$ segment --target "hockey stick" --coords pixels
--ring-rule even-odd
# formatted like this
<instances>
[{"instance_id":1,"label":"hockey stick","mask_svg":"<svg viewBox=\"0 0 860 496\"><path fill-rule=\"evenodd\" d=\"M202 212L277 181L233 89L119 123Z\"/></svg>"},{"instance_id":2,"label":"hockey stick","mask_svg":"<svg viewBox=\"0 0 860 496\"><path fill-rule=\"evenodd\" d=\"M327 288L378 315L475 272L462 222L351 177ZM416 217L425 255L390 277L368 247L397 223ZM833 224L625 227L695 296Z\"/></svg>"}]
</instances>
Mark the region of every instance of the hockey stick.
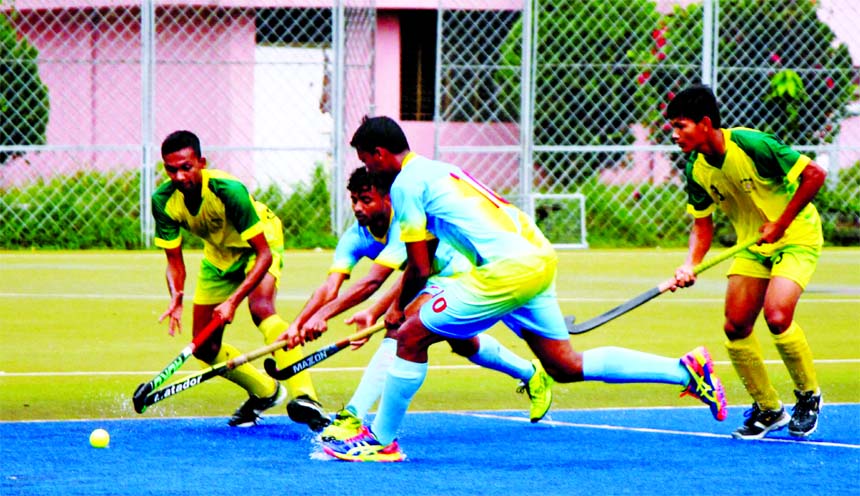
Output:
<instances>
[{"instance_id":1,"label":"hockey stick","mask_svg":"<svg viewBox=\"0 0 860 496\"><path fill-rule=\"evenodd\" d=\"M214 365L199 371L183 380L174 382L160 389L153 391L145 396L142 402L142 408L139 410L135 408L138 413L145 411L147 407L173 396L181 392L196 386L214 377L219 376L244 364L250 362L284 347L287 341L276 341L263 347L241 355L231 359Z\"/></svg>"},{"instance_id":2,"label":"hockey stick","mask_svg":"<svg viewBox=\"0 0 860 496\"><path fill-rule=\"evenodd\" d=\"M573 316L565 317L565 324L570 334L582 334L602 325L638 307L669 290L675 283L674 277L665 281L643 293L593 318L579 324L575 324ZM698 274L732 257L756 243L757 239L753 239L737 245L697 265L693 269L694 274Z\"/></svg>"},{"instance_id":3,"label":"hockey stick","mask_svg":"<svg viewBox=\"0 0 860 496\"><path fill-rule=\"evenodd\" d=\"M366 338L385 328L384 322L380 322L363 330L348 336L314 352L308 355L301 360L278 370L276 362L273 358L267 358L264 362L264 367L267 373L272 377L279 380L285 380L318 363L330 357L348 346L352 342Z\"/></svg>"},{"instance_id":4,"label":"hockey stick","mask_svg":"<svg viewBox=\"0 0 860 496\"><path fill-rule=\"evenodd\" d=\"M134 408L137 413L142 413L145 408L144 402L147 395L160 386L176 372L188 359L193 353L199 345L206 341L223 323L220 318L214 318L209 323L180 353L173 361L164 368L161 372L148 382L142 383L137 387L133 395L133 402Z\"/></svg>"}]
</instances>

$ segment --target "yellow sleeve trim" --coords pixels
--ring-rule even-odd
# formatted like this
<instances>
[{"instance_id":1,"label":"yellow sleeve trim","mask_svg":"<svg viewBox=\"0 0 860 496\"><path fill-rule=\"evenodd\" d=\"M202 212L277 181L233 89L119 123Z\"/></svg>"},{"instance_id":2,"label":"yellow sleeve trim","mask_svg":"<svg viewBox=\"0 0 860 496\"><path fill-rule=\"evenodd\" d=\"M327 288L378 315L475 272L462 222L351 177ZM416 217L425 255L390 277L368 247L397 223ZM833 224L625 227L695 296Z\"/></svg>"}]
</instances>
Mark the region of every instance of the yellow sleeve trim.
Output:
<instances>
[{"instance_id":1,"label":"yellow sleeve trim","mask_svg":"<svg viewBox=\"0 0 860 496\"><path fill-rule=\"evenodd\" d=\"M263 227L262 222L258 222L240 234L240 236L242 239L247 241L263 231Z\"/></svg>"},{"instance_id":2,"label":"yellow sleeve trim","mask_svg":"<svg viewBox=\"0 0 860 496\"><path fill-rule=\"evenodd\" d=\"M801 155L786 175L787 180L792 183L796 182L802 172L811 161L810 157L805 155Z\"/></svg>"},{"instance_id":3,"label":"yellow sleeve trim","mask_svg":"<svg viewBox=\"0 0 860 496\"><path fill-rule=\"evenodd\" d=\"M182 237L180 236L173 240L165 240L158 238L154 238L154 243L156 247L164 249L172 249L181 246Z\"/></svg>"},{"instance_id":4,"label":"yellow sleeve trim","mask_svg":"<svg viewBox=\"0 0 860 496\"><path fill-rule=\"evenodd\" d=\"M687 204L686 210L688 214L692 215L695 218L703 218L713 214L716 208L716 204L713 203L704 210L696 210L691 204Z\"/></svg>"}]
</instances>

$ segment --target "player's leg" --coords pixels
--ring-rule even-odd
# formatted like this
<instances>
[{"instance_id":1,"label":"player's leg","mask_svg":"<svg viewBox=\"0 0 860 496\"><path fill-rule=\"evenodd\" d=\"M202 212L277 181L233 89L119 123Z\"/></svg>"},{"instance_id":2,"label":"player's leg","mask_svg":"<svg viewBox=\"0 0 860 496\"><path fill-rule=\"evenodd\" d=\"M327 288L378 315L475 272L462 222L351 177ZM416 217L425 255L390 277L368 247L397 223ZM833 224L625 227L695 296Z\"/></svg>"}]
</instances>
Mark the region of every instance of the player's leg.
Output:
<instances>
[{"instance_id":1,"label":"player's leg","mask_svg":"<svg viewBox=\"0 0 860 496\"><path fill-rule=\"evenodd\" d=\"M251 365L247 363L228 371L224 374L225 378L245 389L249 396L248 400L239 407L228 422L230 426L248 427L256 424L261 412L283 402L286 397L286 391L271 378L261 373ZM216 332L206 345L199 348L200 352L195 352L195 356L206 366L226 361L241 355L240 351L228 343L220 341L223 329ZM211 319L215 304L194 304L194 324L195 330L202 329Z\"/></svg>"},{"instance_id":2,"label":"player's leg","mask_svg":"<svg viewBox=\"0 0 860 496\"><path fill-rule=\"evenodd\" d=\"M753 400L753 406L746 411L743 424L731 434L737 439L759 439L765 436L768 432L780 429L789 422L789 417L769 377L760 343L753 330L756 321L764 304L764 300L770 280L770 268L757 258L748 258L742 255L735 259L730 269L726 291L724 331L728 339L725 345L734 368L746 390Z\"/></svg>"},{"instance_id":3,"label":"player's leg","mask_svg":"<svg viewBox=\"0 0 860 496\"><path fill-rule=\"evenodd\" d=\"M774 265L764 304L764 316L772 335L776 347L794 383L797 401L793 409L792 418L788 426L789 433L794 436L803 437L809 436L816 430L821 406L821 391L818 383L811 350L803 330L794 319L794 315L797 303L816 266L820 249L795 246L789 246L780 253Z\"/></svg>"},{"instance_id":4,"label":"player's leg","mask_svg":"<svg viewBox=\"0 0 860 496\"><path fill-rule=\"evenodd\" d=\"M246 363L227 372L224 377L237 384L248 392L250 398L236 410L228 423L234 426L250 426L256 423L261 412L283 402L286 397L286 392L275 380ZM244 277L242 270L225 273L204 259L198 277L194 297L194 329L199 332L211 319L214 308L229 297ZM240 351L233 346L220 340L223 330L218 332L205 351L201 350L198 356L203 358L203 362L209 365L221 362L240 355Z\"/></svg>"},{"instance_id":5,"label":"player's leg","mask_svg":"<svg viewBox=\"0 0 860 496\"><path fill-rule=\"evenodd\" d=\"M448 339L449 344L454 352L466 358L475 364L488 369L501 372L520 381L518 391L528 395L531 403L530 414L530 419L533 423L539 421L545 416L552 403L552 381L538 360L529 361L519 356L504 346L494 336L484 333L466 340Z\"/></svg>"},{"instance_id":6,"label":"player's leg","mask_svg":"<svg viewBox=\"0 0 860 496\"><path fill-rule=\"evenodd\" d=\"M358 386L346 406L336 414L331 424L322 431L319 438L324 441L343 440L350 438L358 434L363 420L374 403L378 400L382 393L388 371L396 356L397 345L396 332L389 331L383 339L364 371Z\"/></svg>"},{"instance_id":7,"label":"player's leg","mask_svg":"<svg viewBox=\"0 0 860 496\"><path fill-rule=\"evenodd\" d=\"M431 344L444 340L444 338L429 331L423 326L417 313L410 314L398 330L398 352L388 371L377 413L371 426L361 428L356 436L342 441L326 441L323 446L325 452L340 459L355 461L400 461L405 458L396 441L397 432L412 399L423 383L428 370L427 351Z\"/></svg>"},{"instance_id":8,"label":"player's leg","mask_svg":"<svg viewBox=\"0 0 860 496\"><path fill-rule=\"evenodd\" d=\"M318 432L329 424L329 420L320 403L311 379L310 372L306 370L299 373L285 381L286 389L292 399L287 405L287 413L293 421L305 424L313 431ZM263 335L266 344L273 342L288 328L288 323L275 312L275 301L277 280L270 269L258 286L249 294L248 301L249 309L253 320ZM273 353L277 365L282 368L303 359L303 352L301 346L287 350L279 349Z\"/></svg>"}]
</instances>

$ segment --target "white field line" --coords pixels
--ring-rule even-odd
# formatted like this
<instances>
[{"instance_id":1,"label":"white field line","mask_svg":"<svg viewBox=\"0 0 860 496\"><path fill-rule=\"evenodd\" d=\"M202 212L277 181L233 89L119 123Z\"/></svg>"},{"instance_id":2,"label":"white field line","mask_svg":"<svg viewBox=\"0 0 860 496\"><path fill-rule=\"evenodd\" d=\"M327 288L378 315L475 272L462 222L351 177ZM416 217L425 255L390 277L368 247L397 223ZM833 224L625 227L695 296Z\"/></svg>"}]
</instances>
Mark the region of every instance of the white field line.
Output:
<instances>
[{"instance_id":1,"label":"white field line","mask_svg":"<svg viewBox=\"0 0 860 496\"><path fill-rule=\"evenodd\" d=\"M123 294L119 293L109 294L77 293L30 293L0 292L0 298L15 299L21 298L42 299L61 299L102 300L165 300L166 296L162 294ZM628 298L603 298L581 297L557 297L558 302L620 303L628 301ZM807 294L802 303L835 303L839 304L850 303L860 303L860 298L849 297L835 298L819 298L812 294ZM660 302L693 304L706 303L723 303L724 297L710 298L664 299ZM284 293L278 295L278 299L293 301L306 301L309 295L302 293Z\"/></svg>"},{"instance_id":2,"label":"white field line","mask_svg":"<svg viewBox=\"0 0 860 496\"><path fill-rule=\"evenodd\" d=\"M30 372L12 372L0 371L0 377L41 377L90 376L153 376L161 371L52 371ZM363 372L366 367L313 367L314 373L332 373L355 372ZM839 364L855 364L860 363L860 358L853 358L849 359L818 359L814 361L816 365ZM476 365L436 365L430 366L430 370L461 370L482 369ZM191 370L183 371L175 372L175 376L194 374L200 370ZM765 360L765 364L782 364L781 360ZM727 361L714 361L716 365L727 366L732 364Z\"/></svg>"},{"instance_id":3,"label":"white field line","mask_svg":"<svg viewBox=\"0 0 860 496\"><path fill-rule=\"evenodd\" d=\"M630 427L601 424L591 424L557 421L545 419L540 423L556 426L590 429L635 432L686 436L690 437L711 438L731 439L730 435L701 432L694 432L638 427ZM856 449L860 449L860 445L818 441L769 438L761 438L759 442L794 444L800 444L814 446ZM529 422L525 417L514 417L485 413L461 412L448 412L454 414L482 418L520 422Z\"/></svg>"}]
</instances>

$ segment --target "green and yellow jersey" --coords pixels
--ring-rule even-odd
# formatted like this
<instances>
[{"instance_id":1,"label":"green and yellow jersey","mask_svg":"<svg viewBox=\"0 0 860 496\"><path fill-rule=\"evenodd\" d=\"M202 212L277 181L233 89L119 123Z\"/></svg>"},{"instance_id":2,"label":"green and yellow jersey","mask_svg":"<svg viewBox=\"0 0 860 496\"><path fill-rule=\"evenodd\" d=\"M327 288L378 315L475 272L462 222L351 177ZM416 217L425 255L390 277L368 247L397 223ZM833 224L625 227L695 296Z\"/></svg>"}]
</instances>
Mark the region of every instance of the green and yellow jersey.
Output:
<instances>
[{"instance_id":1,"label":"green and yellow jersey","mask_svg":"<svg viewBox=\"0 0 860 496\"><path fill-rule=\"evenodd\" d=\"M713 213L717 206L725 213L733 225L739 240L744 240L759 236L759 226L778 219L799 186L798 178L803 170L812 161L809 157L794 150L772 135L747 128L722 129L726 145L726 151L721 163L711 164L702 153L692 153L685 169L688 198L687 211L696 218L705 217ZM772 245L755 246L750 249L766 256L782 246L791 245L820 246L823 242L820 218L814 205L810 203L798 215L778 242Z\"/></svg>"},{"instance_id":2,"label":"green and yellow jersey","mask_svg":"<svg viewBox=\"0 0 860 496\"><path fill-rule=\"evenodd\" d=\"M223 171L202 169L202 199L197 212L191 212L185 202L184 194L169 182L163 184L153 193L152 205L155 222L155 245L166 250L180 246L182 241L180 228L184 228L204 240L204 257L221 271L231 270L243 256L253 251L247 240L264 231L262 219L266 220L275 216L265 205L254 200L244 185L235 177Z\"/></svg>"}]
</instances>

